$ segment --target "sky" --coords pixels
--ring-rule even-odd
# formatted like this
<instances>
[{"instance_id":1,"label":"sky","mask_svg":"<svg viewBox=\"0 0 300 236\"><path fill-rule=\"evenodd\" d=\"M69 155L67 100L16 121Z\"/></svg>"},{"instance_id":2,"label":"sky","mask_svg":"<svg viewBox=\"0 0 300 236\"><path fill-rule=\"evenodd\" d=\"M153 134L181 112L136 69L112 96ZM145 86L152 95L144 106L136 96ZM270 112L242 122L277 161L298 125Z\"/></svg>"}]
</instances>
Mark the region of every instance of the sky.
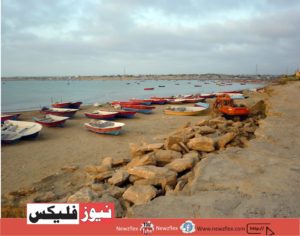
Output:
<instances>
[{"instance_id":1,"label":"sky","mask_svg":"<svg viewBox=\"0 0 300 236\"><path fill-rule=\"evenodd\" d=\"M58 76L81 75L154 74L193 74L214 73L237 74L256 74L256 64L259 74L278 74L291 73L300 67L300 0L294 0L2 0L1 25L1 70L2 76Z\"/></svg>"}]
</instances>

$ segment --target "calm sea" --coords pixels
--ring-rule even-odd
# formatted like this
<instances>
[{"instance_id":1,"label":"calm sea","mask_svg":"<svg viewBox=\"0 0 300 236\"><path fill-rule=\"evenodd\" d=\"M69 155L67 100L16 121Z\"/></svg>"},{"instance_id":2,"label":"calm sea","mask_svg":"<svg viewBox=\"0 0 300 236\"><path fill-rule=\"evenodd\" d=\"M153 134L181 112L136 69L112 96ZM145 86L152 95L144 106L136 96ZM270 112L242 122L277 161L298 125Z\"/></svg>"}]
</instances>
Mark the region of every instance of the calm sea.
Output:
<instances>
[{"instance_id":1,"label":"calm sea","mask_svg":"<svg viewBox=\"0 0 300 236\"><path fill-rule=\"evenodd\" d=\"M47 81L30 80L26 81L8 81L2 82L2 89L1 93L2 103L2 112L24 111L40 109L43 106L50 106L52 102L69 101L81 101L86 105L96 103L94 102L102 103L117 100L126 100L132 98L148 98L151 96L166 96L191 94L216 92L232 90L249 89L262 87L261 83L257 84L251 83L244 85L237 83L232 83L232 85L218 86L213 82L204 81L192 80L157 80L133 81L118 80L114 81L108 80L86 81L73 81L69 82L64 80L56 81L47 80ZM145 87L153 87L156 89L149 91L144 91ZM202 85L202 87L194 87L194 85Z\"/></svg>"}]
</instances>

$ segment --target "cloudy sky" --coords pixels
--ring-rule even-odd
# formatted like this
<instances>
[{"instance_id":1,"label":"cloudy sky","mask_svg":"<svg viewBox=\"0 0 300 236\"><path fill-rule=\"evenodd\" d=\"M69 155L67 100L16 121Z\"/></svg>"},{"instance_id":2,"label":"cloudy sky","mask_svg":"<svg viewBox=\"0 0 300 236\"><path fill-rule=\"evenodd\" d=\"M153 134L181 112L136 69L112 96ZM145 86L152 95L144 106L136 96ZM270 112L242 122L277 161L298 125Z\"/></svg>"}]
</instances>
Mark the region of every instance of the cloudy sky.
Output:
<instances>
[{"instance_id":1,"label":"cloudy sky","mask_svg":"<svg viewBox=\"0 0 300 236\"><path fill-rule=\"evenodd\" d=\"M277 74L286 73L287 69L291 72L300 67L300 0L2 0L2 13L1 17L2 27L2 58L1 63L3 76L102 75L123 74L125 67L128 74L154 74L205 73L254 74L256 65L260 74Z\"/></svg>"}]
</instances>

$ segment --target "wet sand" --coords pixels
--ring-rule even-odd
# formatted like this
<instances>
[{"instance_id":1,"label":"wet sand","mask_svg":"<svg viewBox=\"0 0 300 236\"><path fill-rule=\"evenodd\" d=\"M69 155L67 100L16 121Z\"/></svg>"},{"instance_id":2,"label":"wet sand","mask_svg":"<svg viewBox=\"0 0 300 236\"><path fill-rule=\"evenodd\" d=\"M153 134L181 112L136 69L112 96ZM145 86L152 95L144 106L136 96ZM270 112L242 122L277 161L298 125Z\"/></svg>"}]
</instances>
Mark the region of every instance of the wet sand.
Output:
<instances>
[{"instance_id":1,"label":"wet sand","mask_svg":"<svg viewBox=\"0 0 300 236\"><path fill-rule=\"evenodd\" d=\"M192 117L184 116L167 116L163 114L163 110L167 105L162 106L156 106L154 113L149 115L141 114L137 114L135 119L117 119L116 121L125 123L126 125L119 136L104 135L90 132L84 127L84 123L91 119L84 117L84 112L91 111L99 108L90 106L84 107L76 113L75 117L67 121L64 128L51 128L43 127L39 137L35 140L23 140L16 144L2 146L1 155L2 153L2 194L30 185L40 180L45 177L58 172L64 166L76 165L82 167L86 165L95 164L105 157L110 156L130 157L129 150L129 143L152 142L159 142L171 132L190 121L194 122L202 118L199 116ZM19 120L32 121L32 116L42 116L37 110L30 112L23 112Z\"/></svg>"}]
</instances>

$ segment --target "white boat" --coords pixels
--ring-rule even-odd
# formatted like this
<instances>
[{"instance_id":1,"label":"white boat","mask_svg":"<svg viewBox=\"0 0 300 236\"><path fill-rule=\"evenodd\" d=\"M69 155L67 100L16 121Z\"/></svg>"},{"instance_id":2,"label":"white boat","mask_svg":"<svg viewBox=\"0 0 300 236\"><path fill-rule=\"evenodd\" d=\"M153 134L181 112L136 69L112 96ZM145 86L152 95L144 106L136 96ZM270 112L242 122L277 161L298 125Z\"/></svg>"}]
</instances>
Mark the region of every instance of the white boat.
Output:
<instances>
[{"instance_id":1,"label":"white boat","mask_svg":"<svg viewBox=\"0 0 300 236\"><path fill-rule=\"evenodd\" d=\"M84 124L87 129L93 132L102 134L106 134L119 135L121 128L126 124L119 122L115 122L103 120L93 120L88 123L86 123Z\"/></svg>"},{"instance_id":2,"label":"white boat","mask_svg":"<svg viewBox=\"0 0 300 236\"><path fill-rule=\"evenodd\" d=\"M38 124L38 123L22 121L7 120L1 128L2 132L6 131L13 132L17 134L21 135L22 138L33 138L37 137L39 133L42 129L42 125Z\"/></svg>"},{"instance_id":3,"label":"white boat","mask_svg":"<svg viewBox=\"0 0 300 236\"><path fill-rule=\"evenodd\" d=\"M208 108L203 107L199 107L185 106L170 106L164 110L165 114L170 115L180 115L191 116L200 115L203 111L207 109Z\"/></svg>"},{"instance_id":4,"label":"white boat","mask_svg":"<svg viewBox=\"0 0 300 236\"><path fill-rule=\"evenodd\" d=\"M17 133L12 131L5 130L1 132L1 142L4 143L12 143L16 142L22 138L22 135L21 135Z\"/></svg>"}]
</instances>

